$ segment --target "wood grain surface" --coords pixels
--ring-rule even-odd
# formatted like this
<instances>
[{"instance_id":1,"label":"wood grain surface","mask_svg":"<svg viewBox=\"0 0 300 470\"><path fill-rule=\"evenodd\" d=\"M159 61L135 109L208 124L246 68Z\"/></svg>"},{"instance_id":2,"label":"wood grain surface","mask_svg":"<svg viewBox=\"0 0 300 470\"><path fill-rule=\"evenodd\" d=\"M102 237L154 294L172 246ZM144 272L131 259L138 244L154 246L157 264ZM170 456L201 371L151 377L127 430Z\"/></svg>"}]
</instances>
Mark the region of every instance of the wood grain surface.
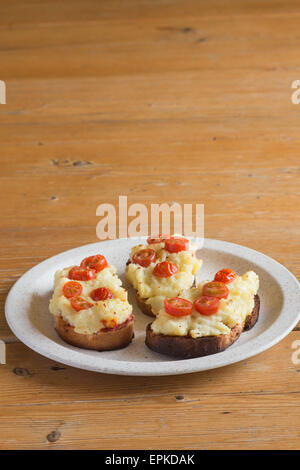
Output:
<instances>
[{"instance_id":1,"label":"wood grain surface","mask_svg":"<svg viewBox=\"0 0 300 470\"><path fill-rule=\"evenodd\" d=\"M281 262L300 279L299 234L300 228L299 195L300 178L299 137L300 107L291 103L291 82L300 78L299 54L300 42L299 28L300 4L296 1L251 1L143 0L109 1L75 0L71 2L11 0L0 5L0 77L7 85L7 105L0 105L0 211L0 338L7 343L7 364L0 367L0 448L123 449L197 448L202 449L296 449L300 446L299 367L291 361L293 341L300 340L299 326L278 345L252 359L218 370L184 376L157 378L120 377L89 373L56 364L31 351L17 340L7 326L4 316L4 302L10 287L27 270L48 257L70 248L96 241L97 206L104 202L117 204L119 195L128 195L128 203L205 203L205 236L239 243L261 251Z\"/></svg>"}]
</instances>

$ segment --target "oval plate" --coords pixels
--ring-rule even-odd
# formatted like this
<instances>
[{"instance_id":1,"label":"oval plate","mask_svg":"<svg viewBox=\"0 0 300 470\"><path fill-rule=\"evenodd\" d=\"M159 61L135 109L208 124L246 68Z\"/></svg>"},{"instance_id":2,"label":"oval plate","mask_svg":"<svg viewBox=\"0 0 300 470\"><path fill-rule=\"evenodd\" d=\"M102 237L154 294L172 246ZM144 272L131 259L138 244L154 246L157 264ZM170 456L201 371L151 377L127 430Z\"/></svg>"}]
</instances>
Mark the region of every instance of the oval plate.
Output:
<instances>
[{"instance_id":1,"label":"oval plate","mask_svg":"<svg viewBox=\"0 0 300 470\"><path fill-rule=\"evenodd\" d=\"M69 250L44 261L25 273L15 284L10 291L5 304L6 319L12 331L22 342L35 351L55 361L71 366L92 371L112 374L149 376L154 375L169 375L191 373L225 366L253 356L269 348L278 342L290 332L300 319L300 287L298 281L286 268L264 254L242 246L217 240L205 239L203 247L196 255L203 259L203 265L198 274L199 279L211 279L216 271L224 267L229 267L241 274L252 269L259 275L261 307L259 321L251 331L243 333L237 342L223 352L213 355L193 359L179 360L153 352L144 345L146 326L150 319L138 310L132 289L124 279L125 267L131 247L139 243L143 243L144 239L140 239L121 239L95 243ZM125 287L129 292L129 300L133 305L135 316L135 338L127 348L115 351L101 352L85 350L68 345L57 335L53 327L53 319L48 309L49 301L52 294L54 275L55 271L64 267L80 263L83 258L99 252L105 255L109 263L115 265Z\"/></svg>"}]
</instances>

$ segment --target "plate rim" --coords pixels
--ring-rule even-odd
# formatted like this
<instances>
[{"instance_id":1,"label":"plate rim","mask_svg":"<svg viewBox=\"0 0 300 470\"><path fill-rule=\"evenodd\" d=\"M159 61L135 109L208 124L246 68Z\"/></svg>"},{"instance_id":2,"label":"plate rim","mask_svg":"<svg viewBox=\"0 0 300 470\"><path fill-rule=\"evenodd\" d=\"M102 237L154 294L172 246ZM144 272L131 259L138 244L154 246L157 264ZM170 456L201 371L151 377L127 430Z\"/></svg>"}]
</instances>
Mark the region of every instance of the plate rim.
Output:
<instances>
[{"instance_id":1,"label":"plate rim","mask_svg":"<svg viewBox=\"0 0 300 470\"><path fill-rule=\"evenodd\" d=\"M266 342L256 346L252 352L247 351L247 343L240 345L238 358L230 361L221 359L229 348L222 353L198 358L163 361L159 362L134 362L103 358L98 368L89 364L78 365L77 354L81 357L84 350L71 347L76 360L66 360L54 351L45 350L40 344L38 346L11 322L10 313L10 305L14 293L22 282L34 272L44 265L46 266L58 258L71 255L79 249L87 249L98 248L99 244L108 246L117 242L123 241L127 243L144 239L146 237L124 238L94 242L76 247L57 254L42 261L25 272L13 285L9 291L5 304L5 316L9 327L18 339L35 352L56 362L80 369L109 374L135 376L153 376L178 375L192 373L219 368L239 362L256 355L270 348L279 342L291 332L300 319L300 285L296 277L284 266L277 261L261 252L248 247L230 242L215 239L205 238L203 245L201 239L194 239L203 248L217 250L247 259L251 262L257 258L264 263L259 265L268 272L270 271L265 267L271 266L284 274L285 279L289 281L289 291L294 297L295 302L298 307L293 319L285 324L282 313L284 307L288 308L284 301L286 294L283 290L283 305L278 317L267 330L258 335L262 337L279 328L279 323L283 322L285 326L281 332L274 335ZM201 367L201 361L212 357L216 360ZM70 347L55 344L61 348ZM136 365L143 366L143 372ZM52 342L51 338L46 340ZM40 333L45 338L47 337Z\"/></svg>"}]
</instances>

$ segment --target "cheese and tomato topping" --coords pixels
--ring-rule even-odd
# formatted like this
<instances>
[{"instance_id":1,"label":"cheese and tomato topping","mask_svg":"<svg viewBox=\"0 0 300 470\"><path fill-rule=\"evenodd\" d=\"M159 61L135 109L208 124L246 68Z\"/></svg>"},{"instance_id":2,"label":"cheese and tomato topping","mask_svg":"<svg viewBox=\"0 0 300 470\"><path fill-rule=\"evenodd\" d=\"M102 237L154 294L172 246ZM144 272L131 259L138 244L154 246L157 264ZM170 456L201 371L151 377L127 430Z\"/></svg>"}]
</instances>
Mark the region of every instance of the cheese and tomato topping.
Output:
<instances>
[{"instance_id":1,"label":"cheese and tomato topping","mask_svg":"<svg viewBox=\"0 0 300 470\"><path fill-rule=\"evenodd\" d=\"M49 310L55 316L60 316L73 327L75 332L83 334L91 334L108 329L115 328L129 320L132 316L132 306L128 303L126 290L120 286L123 284L116 274L116 268L108 265L105 259L102 255L96 255L92 257L86 258L82 261L80 266L73 266L57 271L55 275L54 288L54 292L50 302Z\"/></svg>"},{"instance_id":2,"label":"cheese and tomato topping","mask_svg":"<svg viewBox=\"0 0 300 470\"><path fill-rule=\"evenodd\" d=\"M172 237L162 236L157 238L148 238L148 245L139 245L132 248L131 253L130 262L126 270L126 276L128 280L134 287L141 298L154 300L158 297L162 298L176 296L183 290L190 288L194 282L195 276L201 265L202 261L196 258L195 253L197 247L191 243L188 239L177 236Z\"/></svg>"},{"instance_id":3,"label":"cheese and tomato topping","mask_svg":"<svg viewBox=\"0 0 300 470\"><path fill-rule=\"evenodd\" d=\"M230 329L239 324L243 324L247 316L250 315L254 307L254 297L257 293L259 286L259 279L256 273L252 271L246 272L243 276L239 276L232 271L227 279L224 274L223 281L203 282L196 287L187 290L181 293L179 299L170 298L164 299L160 299L160 306L158 301L156 307L160 308L156 318L151 325L152 331L156 334L161 334L175 336L190 336L193 338L198 338L204 336L213 336L230 333ZM221 279L220 270L215 277L215 279Z\"/></svg>"}]
</instances>

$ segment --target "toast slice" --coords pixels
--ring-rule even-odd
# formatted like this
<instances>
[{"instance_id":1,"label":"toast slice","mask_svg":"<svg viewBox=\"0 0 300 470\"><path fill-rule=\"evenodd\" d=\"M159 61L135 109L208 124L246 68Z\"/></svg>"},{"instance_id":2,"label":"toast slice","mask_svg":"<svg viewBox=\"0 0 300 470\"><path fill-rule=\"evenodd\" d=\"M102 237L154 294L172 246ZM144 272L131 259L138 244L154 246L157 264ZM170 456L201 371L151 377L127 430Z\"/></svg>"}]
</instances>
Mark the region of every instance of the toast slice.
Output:
<instances>
[{"instance_id":1,"label":"toast slice","mask_svg":"<svg viewBox=\"0 0 300 470\"><path fill-rule=\"evenodd\" d=\"M91 334L84 334L75 332L74 327L70 325L60 316L55 316L55 328L60 337L65 341L70 344L77 347L87 349L100 351L120 349L126 347L132 340L134 336L134 321L132 317L122 325L120 325L116 328L108 329Z\"/></svg>"},{"instance_id":2,"label":"toast slice","mask_svg":"<svg viewBox=\"0 0 300 470\"><path fill-rule=\"evenodd\" d=\"M122 286L122 281L118 278L116 268L108 263L104 256L100 254L96 254L83 259L79 266L71 266L56 271L54 281L54 291L49 306L49 311L54 317L55 328L60 337L68 343L80 348L102 351L119 349L128 345L133 337L134 321L132 313L132 307L129 303L127 291Z\"/></svg>"},{"instance_id":3,"label":"toast slice","mask_svg":"<svg viewBox=\"0 0 300 470\"><path fill-rule=\"evenodd\" d=\"M198 357L215 354L223 351L233 344L240 336L242 332L250 330L258 320L260 307L260 300L257 294L254 297L254 307L250 315L247 316L244 323L235 325L231 330L229 334L213 336L204 336L197 338L193 338L189 336L175 336L159 334L155 334L151 328L151 323L147 325L145 343L150 349L159 353L184 359Z\"/></svg>"}]
</instances>

